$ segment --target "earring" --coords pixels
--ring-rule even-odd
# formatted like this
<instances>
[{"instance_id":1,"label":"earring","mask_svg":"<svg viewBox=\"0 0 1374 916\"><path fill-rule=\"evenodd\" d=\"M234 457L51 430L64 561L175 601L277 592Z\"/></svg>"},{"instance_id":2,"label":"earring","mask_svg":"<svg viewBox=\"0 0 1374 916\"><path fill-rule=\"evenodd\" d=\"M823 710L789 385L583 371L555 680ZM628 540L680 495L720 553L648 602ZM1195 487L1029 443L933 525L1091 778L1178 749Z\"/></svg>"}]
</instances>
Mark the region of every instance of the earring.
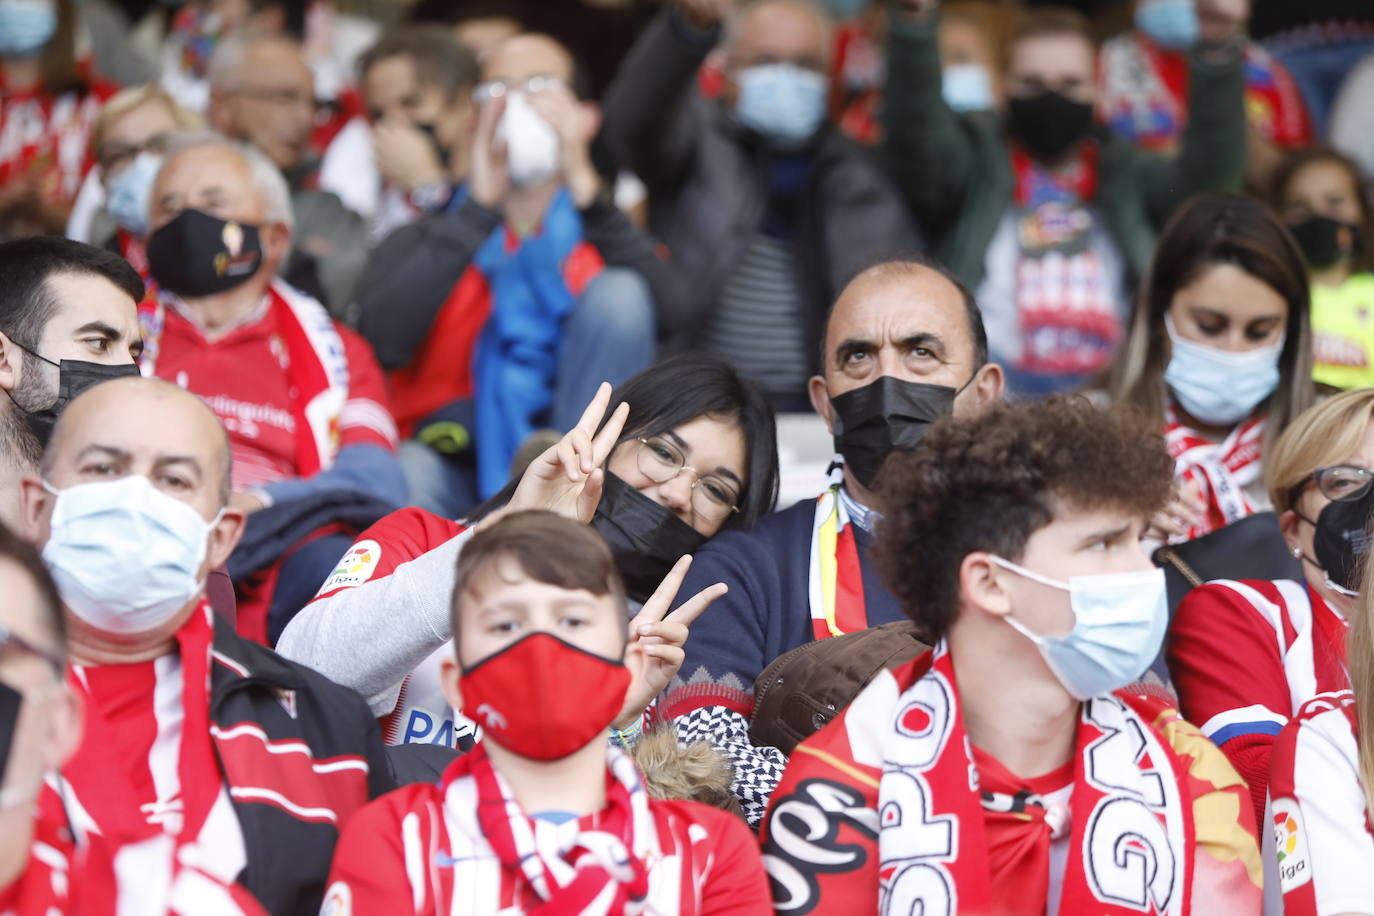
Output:
<instances>
[{"instance_id":1,"label":"earring","mask_svg":"<svg viewBox=\"0 0 1374 916\"><path fill-rule=\"evenodd\" d=\"M1294 547L1292 552L1295 559L1301 559L1302 552L1300 547Z\"/></svg>"}]
</instances>

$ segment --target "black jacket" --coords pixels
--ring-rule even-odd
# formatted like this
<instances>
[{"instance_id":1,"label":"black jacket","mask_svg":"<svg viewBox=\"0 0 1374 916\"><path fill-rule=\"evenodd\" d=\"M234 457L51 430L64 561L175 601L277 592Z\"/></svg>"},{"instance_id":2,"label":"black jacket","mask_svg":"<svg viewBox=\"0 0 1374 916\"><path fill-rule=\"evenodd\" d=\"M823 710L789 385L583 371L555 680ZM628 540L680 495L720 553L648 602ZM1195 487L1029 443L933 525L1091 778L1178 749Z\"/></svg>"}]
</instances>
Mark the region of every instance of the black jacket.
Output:
<instances>
[{"instance_id":1,"label":"black jacket","mask_svg":"<svg viewBox=\"0 0 1374 916\"><path fill-rule=\"evenodd\" d=\"M238 880L275 916L318 913L341 822L368 801L393 788L377 723L360 695L235 634L232 624L216 614L214 622L210 717L216 756L241 827L248 861Z\"/></svg>"},{"instance_id":2,"label":"black jacket","mask_svg":"<svg viewBox=\"0 0 1374 916\"><path fill-rule=\"evenodd\" d=\"M698 32L668 10L645 30L624 62L604 101L604 120L599 140L615 159L640 177L648 187L652 230L670 248L670 267L678 282L678 301L659 304L659 334L675 346L692 346L746 245L763 224L769 196L770 152L758 138L741 127L723 105L700 97L695 75L720 34ZM813 142L813 161L792 222L798 278L811 340L818 345L826 310L853 274L882 259L916 253L922 244L898 189L869 152L827 126Z\"/></svg>"}]
</instances>

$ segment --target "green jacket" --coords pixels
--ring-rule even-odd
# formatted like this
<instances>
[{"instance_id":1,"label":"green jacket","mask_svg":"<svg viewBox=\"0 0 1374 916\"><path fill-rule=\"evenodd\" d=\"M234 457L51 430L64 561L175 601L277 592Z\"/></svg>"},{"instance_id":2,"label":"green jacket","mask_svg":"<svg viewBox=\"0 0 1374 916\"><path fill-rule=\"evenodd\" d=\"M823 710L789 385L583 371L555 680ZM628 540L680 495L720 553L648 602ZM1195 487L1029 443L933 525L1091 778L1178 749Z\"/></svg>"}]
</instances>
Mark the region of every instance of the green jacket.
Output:
<instances>
[{"instance_id":1,"label":"green jacket","mask_svg":"<svg viewBox=\"0 0 1374 916\"><path fill-rule=\"evenodd\" d=\"M884 109L885 128L893 172L940 260L974 291L983 280L986 252L1013 197L1014 179L1008 145L998 114L983 112L958 114L943 103L936 21L914 21L893 16L890 30ZM1135 277L1143 275L1161 227L1180 203L1200 192L1240 190L1243 181L1246 146L1243 67L1239 56L1227 63L1210 62L1194 55L1191 64L1188 123L1178 155L1168 157L1139 150L1123 137L1103 131L1096 205Z\"/></svg>"}]
</instances>

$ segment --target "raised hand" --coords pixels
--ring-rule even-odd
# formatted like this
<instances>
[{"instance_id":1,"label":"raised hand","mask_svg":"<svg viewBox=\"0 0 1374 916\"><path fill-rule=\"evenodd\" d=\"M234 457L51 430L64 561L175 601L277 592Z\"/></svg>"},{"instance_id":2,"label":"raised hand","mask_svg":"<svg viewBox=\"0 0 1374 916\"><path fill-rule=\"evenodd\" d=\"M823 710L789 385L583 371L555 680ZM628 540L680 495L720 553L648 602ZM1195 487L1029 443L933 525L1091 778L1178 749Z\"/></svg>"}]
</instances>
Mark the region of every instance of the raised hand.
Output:
<instances>
[{"instance_id":1,"label":"raised hand","mask_svg":"<svg viewBox=\"0 0 1374 916\"><path fill-rule=\"evenodd\" d=\"M505 142L496 138L498 124L505 109L506 101L504 96L498 96L483 104L478 111L474 133L469 179L470 194L477 203L489 208L498 208L504 201L510 189Z\"/></svg>"},{"instance_id":2,"label":"raised hand","mask_svg":"<svg viewBox=\"0 0 1374 916\"><path fill-rule=\"evenodd\" d=\"M677 6L690 23L699 28L709 28L721 23L730 15L735 6L734 0L677 0Z\"/></svg>"},{"instance_id":3,"label":"raised hand","mask_svg":"<svg viewBox=\"0 0 1374 916\"><path fill-rule=\"evenodd\" d=\"M680 669L685 657L684 646L692 623L709 605L728 591L726 583L716 583L701 591L665 617L674 600L692 561L692 556L683 556L674 566L629 625L629 635L624 658L633 678L620 714L612 725L619 730L628 727L666 687Z\"/></svg>"},{"instance_id":4,"label":"raised hand","mask_svg":"<svg viewBox=\"0 0 1374 916\"><path fill-rule=\"evenodd\" d=\"M437 152L431 139L424 132L409 124L386 122L379 122L373 126L373 140L378 169L389 182L410 192L424 186L445 181L445 174Z\"/></svg>"}]
</instances>

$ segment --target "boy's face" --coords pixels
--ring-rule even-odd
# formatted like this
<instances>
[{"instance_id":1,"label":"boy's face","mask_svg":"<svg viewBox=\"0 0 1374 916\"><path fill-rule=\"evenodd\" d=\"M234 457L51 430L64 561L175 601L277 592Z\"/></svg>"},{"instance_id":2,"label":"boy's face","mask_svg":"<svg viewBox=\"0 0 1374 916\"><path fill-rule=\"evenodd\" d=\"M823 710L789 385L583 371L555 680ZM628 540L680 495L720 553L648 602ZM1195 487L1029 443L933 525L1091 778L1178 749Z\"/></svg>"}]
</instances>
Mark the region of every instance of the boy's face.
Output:
<instances>
[{"instance_id":1,"label":"boy's face","mask_svg":"<svg viewBox=\"0 0 1374 916\"><path fill-rule=\"evenodd\" d=\"M1060 504L1054 520L1031 535L1018 565L1062 583L1073 577L1151 570L1153 566L1140 541L1148 522L1120 509L1079 510ZM1067 592L997 567L994 574L1009 600L1012 615L1032 632L1049 637L1064 637L1073 629L1075 621Z\"/></svg>"},{"instance_id":2,"label":"boy's face","mask_svg":"<svg viewBox=\"0 0 1374 916\"><path fill-rule=\"evenodd\" d=\"M530 579L514 559L503 556L473 577L460 598L456 638L460 668L467 669L533 632L547 632L587 652L609 659L619 660L624 654L628 620L623 603L610 593L595 595L585 590L571 590Z\"/></svg>"}]
</instances>

